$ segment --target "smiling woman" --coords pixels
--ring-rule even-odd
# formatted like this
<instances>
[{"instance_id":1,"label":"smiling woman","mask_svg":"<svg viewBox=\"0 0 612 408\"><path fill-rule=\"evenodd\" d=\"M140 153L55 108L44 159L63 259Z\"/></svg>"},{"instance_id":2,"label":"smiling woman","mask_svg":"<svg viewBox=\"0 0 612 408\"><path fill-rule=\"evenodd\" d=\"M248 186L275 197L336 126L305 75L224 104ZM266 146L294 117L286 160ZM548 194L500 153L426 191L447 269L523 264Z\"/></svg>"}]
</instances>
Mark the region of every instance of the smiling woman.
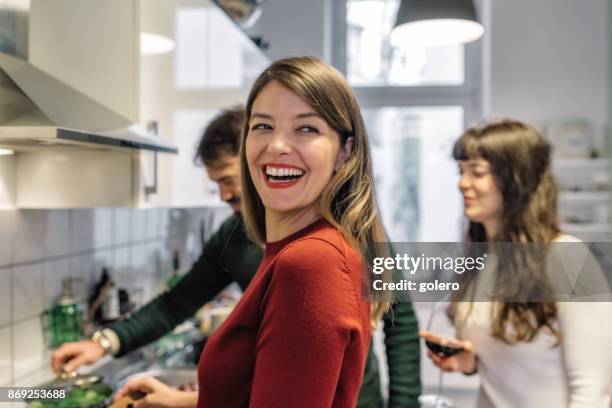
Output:
<instances>
[{"instance_id":1,"label":"smiling woman","mask_svg":"<svg viewBox=\"0 0 612 408\"><path fill-rule=\"evenodd\" d=\"M274 62L255 82L246 106L247 121L244 128L240 154L242 178L242 213L249 232L256 241L265 246L264 258L252 283L230 317L209 340L200 360L198 407L288 407L355 407L363 376L373 321L377 322L390 304L384 298L372 303L361 294L363 273L368 245L384 239L374 200L369 149L362 118L354 96L343 77L333 68L314 58L293 58Z\"/></svg>"},{"instance_id":2,"label":"smiling woman","mask_svg":"<svg viewBox=\"0 0 612 408\"><path fill-rule=\"evenodd\" d=\"M341 148L339 134L300 97L276 80L271 80L261 91L253 105L245 147L246 157L253 182L266 209L267 222L266 229L267 240L278 240L269 233L284 233L284 223L274 228L278 218L287 218L285 212L292 211L302 220L305 226L320 217L314 204L330 180L333 172L345 163L352 149L353 137L348 137Z\"/></svg>"},{"instance_id":3,"label":"smiling woman","mask_svg":"<svg viewBox=\"0 0 612 408\"><path fill-rule=\"evenodd\" d=\"M531 407L536 408L578 407L609 408L611 399L612 354L607 351L612 340L612 304L585 296L580 303L550 295L557 292L562 274L576 271L569 260L579 253L581 272L589 270L589 280L604 293L609 293L607 281L589 248L576 238L561 232L557 220L557 188L551 170L551 147L534 127L516 120L501 119L473 126L465 131L454 146L453 156L458 162L461 175L459 187L464 197L464 213L469 222L466 246L471 254L479 252L472 243L486 243L489 255L482 274L462 274L461 290L456 293L450 311L458 339L446 339L433 332L425 331L421 334L434 352L436 346L459 345L464 350L452 356L427 353L433 362L444 371L457 371L469 374L479 371L481 383L477 406L481 408L496 407ZM558 245L565 243L560 252Z\"/></svg>"}]
</instances>

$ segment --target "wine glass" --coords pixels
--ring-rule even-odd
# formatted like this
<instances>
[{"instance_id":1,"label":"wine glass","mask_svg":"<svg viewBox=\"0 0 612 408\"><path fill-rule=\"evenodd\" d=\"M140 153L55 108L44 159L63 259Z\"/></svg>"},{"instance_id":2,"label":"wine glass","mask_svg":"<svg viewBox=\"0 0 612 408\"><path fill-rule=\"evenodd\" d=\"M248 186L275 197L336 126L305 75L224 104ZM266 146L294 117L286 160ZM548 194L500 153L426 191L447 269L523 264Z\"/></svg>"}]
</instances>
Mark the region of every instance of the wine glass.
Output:
<instances>
[{"instance_id":1,"label":"wine glass","mask_svg":"<svg viewBox=\"0 0 612 408\"><path fill-rule=\"evenodd\" d=\"M447 335L451 326L446 312L449 305L448 301L438 301L433 303L426 330L443 336ZM439 373L438 387L437 394L425 394L418 397L422 408L454 408L455 406L451 399L443 395L443 372L440 368ZM443 345L426 340L425 345L431 352L441 357L451 357L463 351L462 347L447 345Z\"/></svg>"}]
</instances>

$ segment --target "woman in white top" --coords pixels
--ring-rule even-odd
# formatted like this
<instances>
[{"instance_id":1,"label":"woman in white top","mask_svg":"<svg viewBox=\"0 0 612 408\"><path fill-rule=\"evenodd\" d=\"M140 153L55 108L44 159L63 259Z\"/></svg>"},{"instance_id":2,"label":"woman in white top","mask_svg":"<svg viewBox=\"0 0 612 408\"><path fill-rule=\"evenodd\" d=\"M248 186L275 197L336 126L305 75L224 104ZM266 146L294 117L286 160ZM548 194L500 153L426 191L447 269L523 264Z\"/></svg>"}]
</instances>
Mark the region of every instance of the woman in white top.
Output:
<instances>
[{"instance_id":1,"label":"woman in white top","mask_svg":"<svg viewBox=\"0 0 612 408\"><path fill-rule=\"evenodd\" d=\"M464 198L464 213L470 222L467 237L468 242L487 242L488 250L498 255L489 256L487 267L478 276L465 274L462 292L450 312L455 325L458 339L444 339L434 333L422 331L421 336L434 343L463 347L464 351L452 357L445 358L428 352L429 357L441 370L462 372L466 374L479 373L481 380L478 407L519 408L609 408L612 379L612 302L573 302L561 301L546 294L559 293L559 282L571 280L572 272L553 267L573 262L576 253L586 253L590 268L600 270L585 244L573 237L561 233L557 219L557 191L550 167L550 147L535 129L518 121L500 120L468 129L456 143L453 154L458 162L461 176L459 186ZM537 257L531 250L540 243L559 242L574 241L567 248L556 251L561 263L552 262L548 251L548 257ZM519 248L509 249L501 243L525 243ZM598 285L608 286L605 277L601 273ZM605 296L609 294L609 288L599 292Z\"/></svg>"}]
</instances>

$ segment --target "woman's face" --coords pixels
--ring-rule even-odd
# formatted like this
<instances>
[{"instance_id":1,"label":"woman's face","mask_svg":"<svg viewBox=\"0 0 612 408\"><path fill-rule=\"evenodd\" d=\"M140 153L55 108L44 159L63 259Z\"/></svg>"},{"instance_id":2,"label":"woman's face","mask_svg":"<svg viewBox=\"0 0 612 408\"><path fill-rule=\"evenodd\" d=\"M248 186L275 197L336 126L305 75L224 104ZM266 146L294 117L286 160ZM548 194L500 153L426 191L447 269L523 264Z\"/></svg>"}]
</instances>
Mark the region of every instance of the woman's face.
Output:
<instances>
[{"instance_id":1,"label":"woman's face","mask_svg":"<svg viewBox=\"0 0 612 408\"><path fill-rule=\"evenodd\" d=\"M254 101L249 119L245 150L250 175L263 203L267 210L281 213L307 209L313 206L330 180L335 169L342 165L348 157L352 145L349 141L341 149L339 136L328 124L309 104L274 79L262 89Z\"/></svg>"},{"instance_id":2,"label":"woman's face","mask_svg":"<svg viewBox=\"0 0 612 408\"><path fill-rule=\"evenodd\" d=\"M465 160L458 161L460 175L459 188L463 196L464 204L464 214L470 221L485 224L493 222L497 223L502 220L503 200L502 194L497 186L488 161L480 158Z\"/></svg>"}]
</instances>

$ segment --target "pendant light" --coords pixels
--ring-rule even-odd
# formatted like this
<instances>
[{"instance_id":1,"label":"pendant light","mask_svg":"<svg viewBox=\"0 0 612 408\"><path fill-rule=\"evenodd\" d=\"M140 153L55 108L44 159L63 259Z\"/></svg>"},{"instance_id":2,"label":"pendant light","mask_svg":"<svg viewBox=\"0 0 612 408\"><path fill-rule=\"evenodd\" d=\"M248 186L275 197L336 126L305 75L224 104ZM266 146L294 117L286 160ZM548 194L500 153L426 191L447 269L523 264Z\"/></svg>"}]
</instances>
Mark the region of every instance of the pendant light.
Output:
<instances>
[{"instance_id":1,"label":"pendant light","mask_svg":"<svg viewBox=\"0 0 612 408\"><path fill-rule=\"evenodd\" d=\"M164 0L140 0L140 51L141 55L159 55L171 52L175 49L174 30L175 2Z\"/></svg>"},{"instance_id":2,"label":"pendant light","mask_svg":"<svg viewBox=\"0 0 612 408\"><path fill-rule=\"evenodd\" d=\"M400 0L400 6L398 10L395 26L391 34L391 44L398 47L402 44L418 42L427 46L442 46L463 44L478 40L484 33L484 27L478 22L473 0Z\"/></svg>"}]
</instances>

